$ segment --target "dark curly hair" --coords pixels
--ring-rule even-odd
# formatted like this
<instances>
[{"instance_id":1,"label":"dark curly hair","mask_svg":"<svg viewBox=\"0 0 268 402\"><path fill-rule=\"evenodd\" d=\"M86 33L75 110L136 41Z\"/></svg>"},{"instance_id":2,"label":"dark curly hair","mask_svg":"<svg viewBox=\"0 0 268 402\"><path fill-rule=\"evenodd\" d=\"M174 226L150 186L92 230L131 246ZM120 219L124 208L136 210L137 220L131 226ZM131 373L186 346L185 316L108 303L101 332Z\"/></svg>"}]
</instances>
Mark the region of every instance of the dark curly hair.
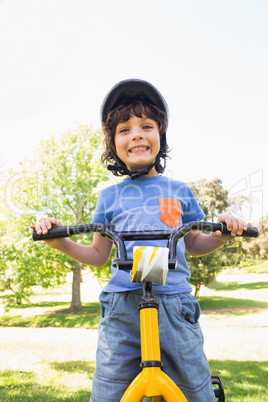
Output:
<instances>
[{"instance_id":1,"label":"dark curly hair","mask_svg":"<svg viewBox=\"0 0 268 402\"><path fill-rule=\"evenodd\" d=\"M168 123L166 113L162 111L154 105L150 104L143 100L139 99L128 99L109 113L105 124L103 124L104 140L105 151L103 153L101 157L101 161L106 167L109 164L115 167L119 167L118 163L114 158L113 154L117 155L114 139L117 125L120 123L128 121L131 117L135 116L141 118L145 116L157 122L159 129L160 139L166 131ZM156 164L155 167L158 173L163 173L166 166L165 159L169 157L168 154L169 150L167 146L160 150L162 151L161 157L163 160L163 166L159 160ZM112 171L114 175L119 176L123 175L120 169Z\"/></svg>"}]
</instances>

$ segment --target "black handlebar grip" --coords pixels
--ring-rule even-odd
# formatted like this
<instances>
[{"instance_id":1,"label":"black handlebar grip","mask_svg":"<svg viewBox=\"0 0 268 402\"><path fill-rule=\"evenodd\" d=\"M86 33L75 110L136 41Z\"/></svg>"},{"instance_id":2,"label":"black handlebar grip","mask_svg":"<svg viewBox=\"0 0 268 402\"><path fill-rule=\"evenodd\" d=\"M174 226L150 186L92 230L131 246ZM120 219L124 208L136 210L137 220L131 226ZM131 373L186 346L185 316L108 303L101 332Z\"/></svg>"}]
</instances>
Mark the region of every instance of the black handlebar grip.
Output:
<instances>
[{"instance_id":1,"label":"black handlebar grip","mask_svg":"<svg viewBox=\"0 0 268 402\"><path fill-rule=\"evenodd\" d=\"M47 234L44 234L38 235L36 231L33 231L32 236L32 237L34 241L49 240L63 238L68 237L72 234L70 234L69 226L58 226L60 227L55 227L49 230Z\"/></svg>"},{"instance_id":2,"label":"black handlebar grip","mask_svg":"<svg viewBox=\"0 0 268 402\"><path fill-rule=\"evenodd\" d=\"M258 237L259 233L259 231L257 227L253 227L249 226L248 225L247 230L244 230L241 236L244 237ZM220 224L222 227L222 228L218 230L221 230L222 234L229 235L230 235L231 232L227 230L226 223L221 222Z\"/></svg>"}]
</instances>

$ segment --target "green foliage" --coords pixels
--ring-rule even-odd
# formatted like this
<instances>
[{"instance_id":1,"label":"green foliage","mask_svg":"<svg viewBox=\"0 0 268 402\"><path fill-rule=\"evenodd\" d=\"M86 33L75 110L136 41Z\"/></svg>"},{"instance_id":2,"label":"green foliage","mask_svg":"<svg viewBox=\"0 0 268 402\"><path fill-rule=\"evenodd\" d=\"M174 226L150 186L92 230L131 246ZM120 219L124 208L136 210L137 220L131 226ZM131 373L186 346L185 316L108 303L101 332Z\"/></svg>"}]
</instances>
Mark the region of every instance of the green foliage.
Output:
<instances>
[{"instance_id":1,"label":"green foliage","mask_svg":"<svg viewBox=\"0 0 268 402\"><path fill-rule=\"evenodd\" d=\"M41 284L43 288L58 286L65 282L65 276L70 270L71 266L70 259L62 255L58 252L47 247L42 247L32 241L29 230L27 229L32 221L30 216L23 214L19 216L10 217L9 224L4 238L0 244L0 271L1 269L0 282L1 288L7 290L4 299L6 310L15 304L21 305L22 300L27 300L32 293L31 289L33 285Z\"/></svg>"},{"instance_id":2,"label":"green foliage","mask_svg":"<svg viewBox=\"0 0 268 402\"><path fill-rule=\"evenodd\" d=\"M209 180L205 179L201 179L193 183L188 183L195 196L206 217L206 221L212 221L228 208L228 192L223 188L221 179L216 178Z\"/></svg>"},{"instance_id":3,"label":"green foliage","mask_svg":"<svg viewBox=\"0 0 268 402\"><path fill-rule=\"evenodd\" d=\"M75 268L73 260L65 255L40 243L34 243L31 238L31 232L28 228L32 224L48 215L60 219L63 223L72 225L90 222L96 203L99 191L104 182L109 180L107 171L102 168L100 160L102 137L102 133L91 127L80 125L73 130L69 130L58 141L53 135L46 141L42 143L35 158L22 163L20 172L10 171L7 177L2 178L0 195L1 199L0 216L4 217L0 222L0 286L8 291L6 298L6 308L10 307L15 303L19 303L31 294L31 286L40 285L45 288L57 286L64 283L66 274ZM92 235L83 235L73 240L86 244L90 244L92 240ZM101 273L97 271L100 278L108 274L108 263ZM79 281L80 276L76 275ZM80 294L76 296L80 298Z\"/></svg>"},{"instance_id":4,"label":"green foliage","mask_svg":"<svg viewBox=\"0 0 268 402\"><path fill-rule=\"evenodd\" d=\"M221 264L225 267L231 267L246 268L247 272L257 272L256 271L268 272L266 264L268 256L268 218L263 218L257 222L252 224L253 226L257 226L259 230L259 236L256 238L238 237L233 241L225 246L225 252L222 256ZM252 267L250 270L250 265Z\"/></svg>"},{"instance_id":5,"label":"green foliage","mask_svg":"<svg viewBox=\"0 0 268 402\"><path fill-rule=\"evenodd\" d=\"M195 296L198 297L198 293L202 284L207 285L213 280L215 279L217 273L219 273L222 269L221 263L222 255L222 250L218 249L212 253L201 257L193 257L187 254L186 256L191 272L191 282L196 288Z\"/></svg>"},{"instance_id":6,"label":"green foliage","mask_svg":"<svg viewBox=\"0 0 268 402\"><path fill-rule=\"evenodd\" d=\"M208 285L223 268L228 267L240 267L252 265L256 259L267 260L268 254L268 218L263 218L253 226L259 227L260 234L258 238L250 238L238 237L226 245L210 254L196 258L186 255L187 260L191 271L191 282L195 287L197 297L202 284ZM189 184L199 204L205 213L207 221L214 221L216 217L223 213L230 207L232 211L241 212L243 203L248 201L245 196L234 197L228 201L228 193L222 186L222 181L216 178L211 180L202 179L194 183Z\"/></svg>"},{"instance_id":7,"label":"green foliage","mask_svg":"<svg viewBox=\"0 0 268 402\"><path fill-rule=\"evenodd\" d=\"M263 218L259 220L256 224L259 230L259 234L258 238L250 239L243 239L243 241L242 246L245 251L247 254L248 258L251 258L255 260L267 260L268 258L268 217L264 218L263 216Z\"/></svg>"},{"instance_id":8,"label":"green foliage","mask_svg":"<svg viewBox=\"0 0 268 402\"><path fill-rule=\"evenodd\" d=\"M228 205L228 193L222 186L222 181L216 178L211 180L202 179L194 183L188 183L193 192L208 221L214 221L215 218L227 209ZM198 297L199 291L202 284L206 285L215 278L216 274L221 271L222 267L223 249L218 249L212 253L201 257L193 257L187 254L186 258L190 268L191 274L191 282L195 287L195 296Z\"/></svg>"}]
</instances>

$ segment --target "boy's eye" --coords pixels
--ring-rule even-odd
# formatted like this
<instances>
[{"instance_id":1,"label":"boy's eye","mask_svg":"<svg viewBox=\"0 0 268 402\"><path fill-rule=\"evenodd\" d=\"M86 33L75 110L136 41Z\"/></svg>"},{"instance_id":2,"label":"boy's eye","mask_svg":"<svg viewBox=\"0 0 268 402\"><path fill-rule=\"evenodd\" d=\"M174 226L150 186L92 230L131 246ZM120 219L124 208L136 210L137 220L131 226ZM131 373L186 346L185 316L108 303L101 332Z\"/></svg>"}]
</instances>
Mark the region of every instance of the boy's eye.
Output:
<instances>
[{"instance_id":1,"label":"boy's eye","mask_svg":"<svg viewBox=\"0 0 268 402\"><path fill-rule=\"evenodd\" d=\"M153 126L146 124L148 125L143 126L143 129L151 129L152 127Z\"/></svg>"},{"instance_id":2,"label":"boy's eye","mask_svg":"<svg viewBox=\"0 0 268 402\"><path fill-rule=\"evenodd\" d=\"M124 133L128 132L128 129L127 128L123 128L119 130L119 133Z\"/></svg>"}]
</instances>

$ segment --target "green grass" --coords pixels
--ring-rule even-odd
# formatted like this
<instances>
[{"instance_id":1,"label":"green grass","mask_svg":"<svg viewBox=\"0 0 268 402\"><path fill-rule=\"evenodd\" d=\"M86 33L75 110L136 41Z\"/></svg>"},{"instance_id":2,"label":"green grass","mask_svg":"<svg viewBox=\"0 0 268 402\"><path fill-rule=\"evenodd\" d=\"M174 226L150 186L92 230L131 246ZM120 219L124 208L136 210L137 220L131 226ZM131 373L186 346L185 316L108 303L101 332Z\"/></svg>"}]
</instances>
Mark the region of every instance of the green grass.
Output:
<instances>
[{"instance_id":1,"label":"green grass","mask_svg":"<svg viewBox=\"0 0 268 402\"><path fill-rule=\"evenodd\" d=\"M21 401L25 402L32 401L68 401L72 402L79 401L89 401L93 375L95 370L95 362L77 361L53 362L39 366L39 371L30 371L6 370L1 372L0 381L0 401Z\"/></svg>"},{"instance_id":2,"label":"green grass","mask_svg":"<svg viewBox=\"0 0 268 402\"><path fill-rule=\"evenodd\" d=\"M263 262L252 266L245 267L241 269L241 273L257 273L259 274L264 273L268 273L268 260L267 260Z\"/></svg>"},{"instance_id":3,"label":"green grass","mask_svg":"<svg viewBox=\"0 0 268 402\"><path fill-rule=\"evenodd\" d=\"M73 310L73 311L69 309L70 303L68 302L57 302L52 300L50 301L46 301L35 303L25 303L12 308L12 310L14 310L18 309L18 310L30 308L32 309L35 308L50 309L49 313L57 312L59 313L64 312L79 314L88 313L97 313L100 311L99 302L97 302L83 303L83 305L81 309L77 310Z\"/></svg>"},{"instance_id":4,"label":"green grass","mask_svg":"<svg viewBox=\"0 0 268 402\"><path fill-rule=\"evenodd\" d=\"M75 401L79 402L88 401L90 396L92 378L95 368L95 362L75 361L67 361L63 362L51 362L48 364L43 363L43 367L41 367L39 373L34 371L20 371L6 370L1 373L0 380L0 401L7 401ZM256 402L267 401L267 393L266 386L268 378L268 362L225 360L209 360L211 374L219 375L225 389L226 401L231 402Z\"/></svg>"},{"instance_id":5,"label":"green grass","mask_svg":"<svg viewBox=\"0 0 268 402\"><path fill-rule=\"evenodd\" d=\"M36 308L40 309L41 308L45 310L50 308L50 312L57 310L58 312L62 310L67 312L68 310L70 313L70 302L56 301L53 300L53 295L51 295L52 300L48 301L35 302L29 303L23 302L25 303L15 306L12 307L12 310L23 310L31 308L31 309ZM98 312L99 310L99 302L93 302L89 303L83 303L83 307L79 310L74 310L79 313L88 312ZM4 295L0 296L0 300L5 296L2 296Z\"/></svg>"},{"instance_id":6,"label":"green grass","mask_svg":"<svg viewBox=\"0 0 268 402\"><path fill-rule=\"evenodd\" d=\"M229 273L235 273L239 272L241 274L264 274L268 273L268 260L264 261L261 261L257 262L253 260L250 261L242 262L235 267L232 266L228 267L224 267L224 271L226 271Z\"/></svg>"},{"instance_id":7,"label":"green grass","mask_svg":"<svg viewBox=\"0 0 268 402\"><path fill-rule=\"evenodd\" d=\"M80 311L72 311L68 309L68 303L50 301L23 305L18 307L21 314L15 315L16 309L13 309L13 314L7 314L0 316L0 327L27 327L40 328L51 327L96 329L98 328L100 307L98 302L86 303ZM246 311L248 309L268 308L268 303L260 301L214 296L202 296L198 298L203 314L207 310L236 309L245 309L245 311L215 311L218 314L240 315L254 313L257 311ZM32 309L36 308L49 309L51 309L45 313L41 314L26 315L26 310L30 308ZM219 283L224 289L225 287L226 283ZM260 282L262 285L264 282Z\"/></svg>"},{"instance_id":8,"label":"green grass","mask_svg":"<svg viewBox=\"0 0 268 402\"><path fill-rule=\"evenodd\" d=\"M36 303L21 305L17 307L21 314L19 315L13 314L16 310L14 308L12 314L7 314L0 316L0 327L32 327L37 328L52 327L75 328L98 329L100 307L98 302L85 303L82 309L73 311L68 309L69 303L49 301ZM44 313L35 315L27 315L26 310L30 308L33 309L38 308L44 309ZM46 312L49 307L50 310Z\"/></svg>"},{"instance_id":9,"label":"green grass","mask_svg":"<svg viewBox=\"0 0 268 402\"><path fill-rule=\"evenodd\" d=\"M228 291L247 290L251 290L268 289L268 282L259 282L241 283L236 281L232 282L219 282L215 281L213 282L207 286L210 290L211 289L218 291Z\"/></svg>"},{"instance_id":10,"label":"green grass","mask_svg":"<svg viewBox=\"0 0 268 402\"><path fill-rule=\"evenodd\" d=\"M261 361L263 362L255 361L217 360L211 360L209 361L211 372L212 374L219 375L225 390L226 402L255 402L268 401L266 384L268 383L268 361Z\"/></svg>"},{"instance_id":11,"label":"green grass","mask_svg":"<svg viewBox=\"0 0 268 402\"><path fill-rule=\"evenodd\" d=\"M83 355L77 355L76 347L72 350L64 346L63 350L57 345L61 345L62 339L60 334L60 342L50 346L50 350L41 351L42 347L33 336L32 343L27 339L19 345L17 341L13 344L5 339L0 350L0 368L0 401L65 401L80 402L89 401L95 365L95 361L87 361L88 352L84 350L84 342L82 347ZM94 329L98 327L100 307L98 302L86 303L80 311L73 312L68 309L69 303L61 301L53 301L53 291L49 301L43 301L31 304L24 304L15 308L8 314L0 315L0 326L13 327L53 327ZM246 360L242 361L232 360L233 356L222 352L223 360L209 360L212 374L219 375L224 385L227 402L257 402L268 401L265 385L268 383L268 361L255 361L259 358L252 355L252 361ZM267 287L268 283L258 281L253 283L225 282L217 282L212 285L212 289L216 291L217 296L201 296L199 300L202 310L238 309L234 311L216 311L216 314L238 315L255 313L255 311L245 311L249 308L268 308L268 303L263 301L250 299L258 290L262 296ZM226 291L235 292L229 294L236 297L225 297ZM221 297L220 292L224 292Z\"/></svg>"},{"instance_id":12,"label":"green grass","mask_svg":"<svg viewBox=\"0 0 268 402\"><path fill-rule=\"evenodd\" d=\"M198 298L198 300L200 304L201 310L209 310L232 309L237 309L258 308L268 308L268 303L259 301L244 299L231 298L227 297L213 296L202 296Z\"/></svg>"},{"instance_id":13,"label":"green grass","mask_svg":"<svg viewBox=\"0 0 268 402\"><path fill-rule=\"evenodd\" d=\"M52 308L59 308L57 307L65 308L67 309L70 304L70 303L65 302L47 301L41 301L43 302L35 303L27 303L25 302L16 306L13 306L12 309L22 309L22 310L30 308L45 308L43 309ZM2 297L4 296L0 296L0 300Z\"/></svg>"},{"instance_id":14,"label":"green grass","mask_svg":"<svg viewBox=\"0 0 268 402\"><path fill-rule=\"evenodd\" d=\"M96 329L98 328L99 318L99 314L85 315L61 314L56 314L52 315L44 315L22 316L18 315L18 316L13 315L0 317L0 327L26 327L41 328L50 327L75 328Z\"/></svg>"},{"instance_id":15,"label":"green grass","mask_svg":"<svg viewBox=\"0 0 268 402\"><path fill-rule=\"evenodd\" d=\"M52 327L75 328L98 329L100 307L98 302L85 303L81 310L69 310L69 303L65 302L57 302L52 300L35 303L24 304L12 309L12 314L5 314L0 317L0 327L32 327L37 328ZM237 309L237 311L214 311L218 314L239 315L256 313L255 309L259 309L268 308L267 302L229 297L213 296L202 296L198 299L202 311L210 310ZM242 284L238 282L214 282L210 287L217 291L258 290L268 288L268 282L255 282ZM32 310L31 315L27 314L27 308ZM34 315L34 309L38 309L38 313ZM243 308L246 311L238 311ZM245 309L253 309L248 311Z\"/></svg>"}]
</instances>

